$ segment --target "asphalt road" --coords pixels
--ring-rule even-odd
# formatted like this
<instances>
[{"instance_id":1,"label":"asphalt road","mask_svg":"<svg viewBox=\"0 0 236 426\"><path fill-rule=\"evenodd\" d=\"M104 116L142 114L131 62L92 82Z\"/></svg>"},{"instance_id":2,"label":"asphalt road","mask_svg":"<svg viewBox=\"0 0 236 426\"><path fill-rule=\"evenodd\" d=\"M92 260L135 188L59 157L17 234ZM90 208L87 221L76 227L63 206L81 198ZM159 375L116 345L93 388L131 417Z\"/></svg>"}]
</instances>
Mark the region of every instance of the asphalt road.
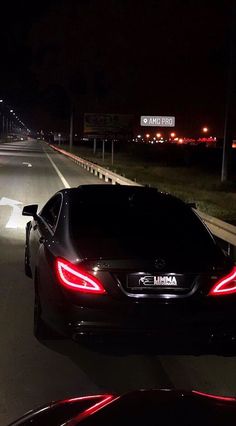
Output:
<instances>
[{"instance_id":1,"label":"asphalt road","mask_svg":"<svg viewBox=\"0 0 236 426\"><path fill-rule=\"evenodd\" d=\"M25 276L23 268L24 244L24 229L27 219L20 215L23 205L37 203L41 206L58 190L68 185L72 187L87 183L102 183L98 179L61 155L54 152L45 144L38 141L22 141L0 145L0 282L0 424L5 425L21 415L26 411L52 400L78 395L86 395L103 392L124 392L135 388L172 387L189 390L194 389L222 395L236 395L236 358L211 355L192 355L178 348L178 353L159 354L149 350L140 342L140 347L127 345L110 346L105 348L90 348L65 340L54 342L50 341L45 345L40 344L34 337L32 332L33 314L33 282Z\"/></svg>"}]
</instances>

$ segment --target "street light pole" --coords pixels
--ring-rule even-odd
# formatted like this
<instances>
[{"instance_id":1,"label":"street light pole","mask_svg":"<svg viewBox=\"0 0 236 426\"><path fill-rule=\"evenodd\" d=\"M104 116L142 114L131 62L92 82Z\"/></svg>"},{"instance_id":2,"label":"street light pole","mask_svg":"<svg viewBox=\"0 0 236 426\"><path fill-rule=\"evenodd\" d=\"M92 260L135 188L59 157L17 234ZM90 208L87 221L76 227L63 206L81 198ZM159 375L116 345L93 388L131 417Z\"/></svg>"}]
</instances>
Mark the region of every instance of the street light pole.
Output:
<instances>
[{"instance_id":1,"label":"street light pole","mask_svg":"<svg viewBox=\"0 0 236 426\"><path fill-rule=\"evenodd\" d=\"M112 139L111 146L111 163L113 166L114 162L114 139Z\"/></svg>"},{"instance_id":2,"label":"street light pole","mask_svg":"<svg viewBox=\"0 0 236 426\"><path fill-rule=\"evenodd\" d=\"M6 129L6 138L8 138L8 126L9 120L10 119L6 118L6 127L5 125Z\"/></svg>"},{"instance_id":3,"label":"street light pole","mask_svg":"<svg viewBox=\"0 0 236 426\"><path fill-rule=\"evenodd\" d=\"M232 148L232 132L231 128L232 102L233 85L235 66L235 22L236 12L235 3L233 0L232 5L231 23L230 40L230 53L228 75L228 82L226 102L225 112L224 135L223 150L222 161L221 178L221 182L226 182L229 178L230 160Z\"/></svg>"},{"instance_id":4,"label":"street light pole","mask_svg":"<svg viewBox=\"0 0 236 426\"><path fill-rule=\"evenodd\" d=\"M224 134L223 150L222 159L221 180L221 182L225 182L228 180L229 176L230 157L232 140L230 129L230 122L229 118L230 112L230 99L228 99L226 107L225 115Z\"/></svg>"},{"instance_id":5,"label":"street light pole","mask_svg":"<svg viewBox=\"0 0 236 426\"><path fill-rule=\"evenodd\" d=\"M93 152L94 156L96 153L96 138L94 138Z\"/></svg>"},{"instance_id":6,"label":"street light pole","mask_svg":"<svg viewBox=\"0 0 236 426\"><path fill-rule=\"evenodd\" d=\"M0 116L1 120L0 129L0 137L3 138L3 123L4 125L3 117L4 117L3 113L3 109L1 108ZM3 101L4 100L0 99L0 106L2 105Z\"/></svg>"},{"instance_id":7,"label":"street light pole","mask_svg":"<svg viewBox=\"0 0 236 426\"><path fill-rule=\"evenodd\" d=\"M73 135L74 119L74 115L73 106L71 109L70 124L70 141L69 148L70 152L72 152L73 140Z\"/></svg>"},{"instance_id":8,"label":"street light pole","mask_svg":"<svg viewBox=\"0 0 236 426\"><path fill-rule=\"evenodd\" d=\"M105 156L105 139L103 139L102 144L102 159L104 162Z\"/></svg>"},{"instance_id":9,"label":"street light pole","mask_svg":"<svg viewBox=\"0 0 236 426\"><path fill-rule=\"evenodd\" d=\"M2 119L2 136L4 139L5 133L5 118L3 114Z\"/></svg>"}]
</instances>

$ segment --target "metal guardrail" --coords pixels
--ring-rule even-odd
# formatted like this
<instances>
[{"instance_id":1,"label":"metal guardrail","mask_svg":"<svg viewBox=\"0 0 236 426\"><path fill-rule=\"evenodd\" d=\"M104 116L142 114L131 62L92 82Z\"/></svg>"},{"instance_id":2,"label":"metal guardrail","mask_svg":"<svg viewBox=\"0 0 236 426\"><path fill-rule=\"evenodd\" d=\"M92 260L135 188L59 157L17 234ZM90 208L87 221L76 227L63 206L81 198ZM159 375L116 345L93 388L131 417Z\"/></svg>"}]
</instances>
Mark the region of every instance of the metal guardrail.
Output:
<instances>
[{"instance_id":1,"label":"metal guardrail","mask_svg":"<svg viewBox=\"0 0 236 426\"><path fill-rule=\"evenodd\" d=\"M103 179L107 182L114 184L128 185L133 186L144 186L136 182L121 176L109 170L91 162L68 152L54 145L48 144L51 148L69 158L79 165L99 178ZM225 241L228 245L227 249L229 254L236 257L236 227L223 221L199 211L200 210L195 210L200 217L206 224L210 230L215 236L221 240Z\"/></svg>"},{"instance_id":2,"label":"metal guardrail","mask_svg":"<svg viewBox=\"0 0 236 426\"><path fill-rule=\"evenodd\" d=\"M214 217L208 215L204 213L197 210L196 211L196 212L206 224L210 230L213 234L215 236L219 239L226 242L227 244L227 251L230 256L236 261L236 226L234 226L228 223Z\"/></svg>"},{"instance_id":3,"label":"metal guardrail","mask_svg":"<svg viewBox=\"0 0 236 426\"><path fill-rule=\"evenodd\" d=\"M51 148L69 158L77 164L79 165L99 178L104 180L109 183L116 184L135 186L143 186L131 180L117 174L103 167L82 158L68 152L51 144L48 144Z\"/></svg>"},{"instance_id":4,"label":"metal guardrail","mask_svg":"<svg viewBox=\"0 0 236 426\"><path fill-rule=\"evenodd\" d=\"M197 211L201 218L205 221L207 225L211 230L213 234L217 236L217 237L226 241L230 244L234 246L236 246L236 226L234 226L225 222L214 217L209 216L206 214L202 212Z\"/></svg>"}]
</instances>

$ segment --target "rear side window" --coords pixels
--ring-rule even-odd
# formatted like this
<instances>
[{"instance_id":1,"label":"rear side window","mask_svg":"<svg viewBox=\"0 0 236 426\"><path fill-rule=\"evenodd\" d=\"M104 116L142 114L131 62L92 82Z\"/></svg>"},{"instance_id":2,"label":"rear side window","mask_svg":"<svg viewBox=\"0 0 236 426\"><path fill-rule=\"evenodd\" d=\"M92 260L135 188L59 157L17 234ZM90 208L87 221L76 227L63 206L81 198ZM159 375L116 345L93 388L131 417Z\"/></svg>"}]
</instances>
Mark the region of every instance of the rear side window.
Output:
<instances>
[{"instance_id":1,"label":"rear side window","mask_svg":"<svg viewBox=\"0 0 236 426\"><path fill-rule=\"evenodd\" d=\"M41 211L40 215L51 229L55 229L57 222L59 214L62 201L62 196L59 194L54 197L48 201Z\"/></svg>"}]
</instances>

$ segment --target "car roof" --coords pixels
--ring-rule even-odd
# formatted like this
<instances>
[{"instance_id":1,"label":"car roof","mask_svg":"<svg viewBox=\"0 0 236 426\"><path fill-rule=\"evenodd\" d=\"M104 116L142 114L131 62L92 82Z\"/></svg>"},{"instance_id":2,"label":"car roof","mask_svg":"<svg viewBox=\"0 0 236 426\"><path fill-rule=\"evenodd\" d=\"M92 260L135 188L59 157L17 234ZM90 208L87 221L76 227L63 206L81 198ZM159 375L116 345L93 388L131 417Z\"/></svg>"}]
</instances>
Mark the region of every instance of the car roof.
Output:
<instances>
[{"instance_id":1,"label":"car roof","mask_svg":"<svg viewBox=\"0 0 236 426\"><path fill-rule=\"evenodd\" d=\"M164 201L172 202L181 206L187 206L184 202L178 198L168 193L160 192L157 188L144 186L119 185L105 184L89 184L85 185L81 185L76 188L73 188L65 190L70 197L74 199L79 199L85 202L95 202L100 200L104 202L104 201L111 202L119 201L120 199L125 200L135 200L138 202L147 200Z\"/></svg>"}]
</instances>

